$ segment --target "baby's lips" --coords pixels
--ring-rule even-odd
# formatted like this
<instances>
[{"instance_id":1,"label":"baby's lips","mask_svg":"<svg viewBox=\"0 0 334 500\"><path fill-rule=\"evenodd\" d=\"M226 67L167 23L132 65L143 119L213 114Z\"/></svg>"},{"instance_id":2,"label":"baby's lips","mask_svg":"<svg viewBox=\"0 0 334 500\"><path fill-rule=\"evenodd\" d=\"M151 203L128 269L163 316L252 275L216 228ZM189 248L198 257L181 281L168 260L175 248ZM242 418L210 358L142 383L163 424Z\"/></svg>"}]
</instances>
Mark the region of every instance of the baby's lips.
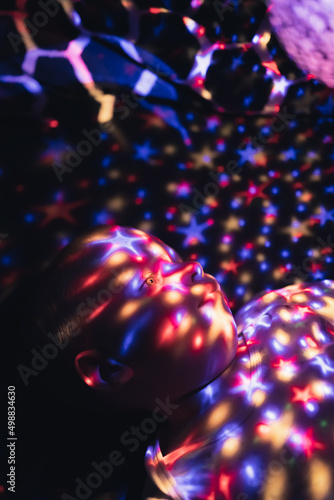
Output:
<instances>
[{"instance_id":1,"label":"baby's lips","mask_svg":"<svg viewBox=\"0 0 334 500\"><path fill-rule=\"evenodd\" d=\"M214 302L217 298L219 295L223 300L223 295L220 289L214 289L210 291L209 291L206 293L204 295L201 299L199 304L198 307L200 307L208 303L209 302Z\"/></svg>"},{"instance_id":2,"label":"baby's lips","mask_svg":"<svg viewBox=\"0 0 334 500\"><path fill-rule=\"evenodd\" d=\"M217 292L222 295L222 292L219 284L216 279L212 276L208 274L203 274L200 280L196 281L194 284L194 286L203 288L203 292L199 299L198 307L201 307L205 303L209 301L215 301L214 293Z\"/></svg>"}]
</instances>

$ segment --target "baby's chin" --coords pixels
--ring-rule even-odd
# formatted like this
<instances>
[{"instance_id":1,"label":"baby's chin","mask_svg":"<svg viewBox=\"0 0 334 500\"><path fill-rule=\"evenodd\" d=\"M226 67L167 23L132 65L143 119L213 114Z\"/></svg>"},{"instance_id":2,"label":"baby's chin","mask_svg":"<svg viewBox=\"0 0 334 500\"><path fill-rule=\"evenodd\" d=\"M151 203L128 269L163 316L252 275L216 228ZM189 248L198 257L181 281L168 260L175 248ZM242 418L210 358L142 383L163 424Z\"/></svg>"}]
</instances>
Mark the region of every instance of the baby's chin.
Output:
<instances>
[{"instance_id":1,"label":"baby's chin","mask_svg":"<svg viewBox=\"0 0 334 500\"><path fill-rule=\"evenodd\" d=\"M233 316L231 312L225 311L222 315L220 323L221 327L221 334L226 344L227 349L230 354L231 360L235 355L237 350L238 336L237 331L237 327Z\"/></svg>"},{"instance_id":2,"label":"baby's chin","mask_svg":"<svg viewBox=\"0 0 334 500\"><path fill-rule=\"evenodd\" d=\"M227 302L223 299L217 303L215 308L214 309L214 317L215 321L219 322L220 326L226 325L230 330L231 328L235 331L235 335L237 335L236 330L237 332L237 329L235 321Z\"/></svg>"}]
</instances>

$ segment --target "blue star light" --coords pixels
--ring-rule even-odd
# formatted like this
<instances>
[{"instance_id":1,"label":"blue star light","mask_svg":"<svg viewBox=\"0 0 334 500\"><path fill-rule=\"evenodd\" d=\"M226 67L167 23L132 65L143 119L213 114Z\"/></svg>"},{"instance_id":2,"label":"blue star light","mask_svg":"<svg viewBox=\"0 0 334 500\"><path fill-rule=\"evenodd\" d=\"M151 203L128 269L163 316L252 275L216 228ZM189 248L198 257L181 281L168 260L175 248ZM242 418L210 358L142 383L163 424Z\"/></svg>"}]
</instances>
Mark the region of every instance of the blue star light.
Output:
<instances>
[{"instance_id":1,"label":"blue star light","mask_svg":"<svg viewBox=\"0 0 334 500\"><path fill-rule=\"evenodd\" d=\"M334 209L330 211L326 211L326 210L322 205L320 208L320 214L318 214L314 217L319 219L319 222L321 226L324 226L327 221L334 221Z\"/></svg>"},{"instance_id":2,"label":"blue star light","mask_svg":"<svg viewBox=\"0 0 334 500\"><path fill-rule=\"evenodd\" d=\"M233 58L231 66L231 70L233 70L234 71L237 67L243 63L242 58L242 54L238 57Z\"/></svg>"},{"instance_id":3,"label":"blue star light","mask_svg":"<svg viewBox=\"0 0 334 500\"><path fill-rule=\"evenodd\" d=\"M317 107L322 114L332 116L334 111L334 102L333 97L331 94L325 104L318 106Z\"/></svg>"},{"instance_id":4,"label":"blue star light","mask_svg":"<svg viewBox=\"0 0 334 500\"><path fill-rule=\"evenodd\" d=\"M158 151L151 147L150 142L148 139L144 144L134 144L135 153L133 158L135 159L144 160L148 160L151 155L158 153L156 152Z\"/></svg>"},{"instance_id":5,"label":"blue star light","mask_svg":"<svg viewBox=\"0 0 334 500\"><path fill-rule=\"evenodd\" d=\"M295 160L296 158L296 151L292 148L287 149L289 150L283 151L283 153L285 160L290 160L288 159Z\"/></svg>"},{"instance_id":6,"label":"blue star light","mask_svg":"<svg viewBox=\"0 0 334 500\"><path fill-rule=\"evenodd\" d=\"M202 233L209 225L207 221L201 224L198 224L195 217L192 217L192 218L188 227L179 227L177 231L178 232L186 235L186 238L183 243L183 246L188 246L193 240L197 240L199 242L206 243L206 241Z\"/></svg>"},{"instance_id":7,"label":"blue star light","mask_svg":"<svg viewBox=\"0 0 334 500\"><path fill-rule=\"evenodd\" d=\"M252 163L255 163L255 158L254 160L255 155L259 153L260 151L259 149L255 148L250 144L247 144L246 148L242 150L238 150L238 153L240 157L240 164L242 165L248 161Z\"/></svg>"}]
</instances>

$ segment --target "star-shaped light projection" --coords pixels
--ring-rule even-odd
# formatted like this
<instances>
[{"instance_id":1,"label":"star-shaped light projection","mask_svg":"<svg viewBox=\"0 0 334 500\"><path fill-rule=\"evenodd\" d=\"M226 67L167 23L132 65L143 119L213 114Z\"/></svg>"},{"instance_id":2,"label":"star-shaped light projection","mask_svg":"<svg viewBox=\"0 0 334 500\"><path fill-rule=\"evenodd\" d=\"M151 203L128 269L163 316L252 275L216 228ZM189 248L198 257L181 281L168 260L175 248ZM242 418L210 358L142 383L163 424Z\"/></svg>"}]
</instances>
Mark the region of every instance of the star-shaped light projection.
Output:
<instances>
[{"instance_id":1,"label":"star-shaped light projection","mask_svg":"<svg viewBox=\"0 0 334 500\"><path fill-rule=\"evenodd\" d=\"M85 204L87 200L76 201L78 202L64 203L63 204L62 199L57 199L56 203L54 204L43 206L37 206L31 207L35 210L41 212L45 214L44 218L40 224L40 228L45 226L54 220L58 219L62 219L72 224L76 224L76 220L71 213L72 210Z\"/></svg>"},{"instance_id":2,"label":"star-shaped light projection","mask_svg":"<svg viewBox=\"0 0 334 500\"><path fill-rule=\"evenodd\" d=\"M196 217L193 216L190 221L189 227L179 227L176 232L186 235L186 237L183 243L184 248L186 246L195 244L199 242L206 243L206 240L202 233L206 229L213 224L213 220L211 219L200 224L196 222Z\"/></svg>"},{"instance_id":3,"label":"star-shaped light projection","mask_svg":"<svg viewBox=\"0 0 334 500\"><path fill-rule=\"evenodd\" d=\"M280 231L284 233L290 234L292 241L296 241L303 236L313 236L313 232L310 229L308 220L302 221L298 220L296 217L292 217L292 221L290 225Z\"/></svg>"},{"instance_id":4,"label":"star-shaped light projection","mask_svg":"<svg viewBox=\"0 0 334 500\"><path fill-rule=\"evenodd\" d=\"M317 107L323 115L328 116L333 116L334 110L334 100L332 95L330 95L327 100L325 104L318 106Z\"/></svg>"},{"instance_id":5,"label":"star-shaped light projection","mask_svg":"<svg viewBox=\"0 0 334 500\"><path fill-rule=\"evenodd\" d=\"M311 363L312 364L320 367L321 371L325 376L329 374L334 373L334 365L333 360L332 360L326 355L318 354L320 355L315 356Z\"/></svg>"},{"instance_id":6,"label":"star-shaped light projection","mask_svg":"<svg viewBox=\"0 0 334 500\"><path fill-rule=\"evenodd\" d=\"M272 362L272 366L278 370L278 378L282 380L287 380L285 381L291 380L298 371L298 367L296 364L297 355L290 359L285 359L281 357L278 358L277 361ZM276 341L276 344L271 343L275 350L278 351L275 348L278 344L282 348L282 344Z\"/></svg>"},{"instance_id":7,"label":"star-shaped light projection","mask_svg":"<svg viewBox=\"0 0 334 500\"><path fill-rule=\"evenodd\" d=\"M318 220L321 226L324 226L327 221L334 221L334 209L329 211L325 211L327 210L322 206L320 206L320 214L316 214L312 217L314 220Z\"/></svg>"},{"instance_id":8,"label":"star-shaped light projection","mask_svg":"<svg viewBox=\"0 0 334 500\"><path fill-rule=\"evenodd\" d=\"M214 159L220 154L211 147L205 145L202 150L197 152L191 153L191 157L193 162L193 167L194 169L198 169L204 166L208 168L213 168L214 166Z\"/></svg>"},{"instance_id":9,"label":"star-shaped light projection","mask_svg":"<svg viewBox=\"0 0 334 500\"><path fill-rule=\"evenodd\" d=\"M323 449L326 447L323 443L316 441L313 436L314 432L314 428L309 428L306 432L299 430L295 428L292 428L288 439L290 443L293 447L297 447L305 453L307 457L311 457L313 453L314 449Z\"/></svg>"},{"instance_id":10,"label":"star-shaped light projection","mask_svg":"<svg viewBox=\"0 0 334 500\"><path fill-rule=\"evenodd\" d=\"M99 239L90 242L90 245L101 244L110 244L109 248L103 256L103 260L106 260L114 253L123 249L128 253L137 257L141 257L141 253L136 246L139 241L143 242L144 234L143 238L139 238L139 236L135 234L133 236L125 234L119 229L117 228L113 233L112 237L103 240Z\"/></svg>"},{"instance_id":11,"label":"star-shaped light projection","mask_svg":"<svg viewBox=\"0 0 334 500\"><path fill-rule=\"evenodd\" d=\"M195 76L199 75L203 78L205 77L209 66L210 66L212 58L213 52L217 49L215 48L208 50L210 51L203 54L204 55L197 54L195 57L195 62L193 67L190 73L188 78L190 79L195 77Z\"/></svg>"},{"instance_id":12,"label":"star-shaped light projection","mask_svg":"<svg viewBox=\"0 0 334 500\"><path fill-rule=\"evenodd\" d=\"M259 368L250 375L247 375L241 372L238 376L238 384L235 385L231 391L232 394L242 393L246 396L248 401L251 402L254 394L257 390L268 392L268 384L263 383L263 376L261 368Z\"/></svg>"},{"instance_id":13,"label":"star-shaped light projection","mask_svg":"<svg viewBox=\"0 0 334 500\"><path fill-rule=\"evenodd\" d=\"M256 148L251 144L247 144L245 148L243 149L238 149L237 152L240 157L239 162L242 165L246 163L247 161L251 163L256 163L256 161L255 156L261 152L263 150L260 148Z\"/></svg>"},{"instance_id":14,"label":"star-shaped light projection","mask_svg":"<svg viewBox=\"0 0 334 500\"><path fill-rule=\"evenodd\" d=\"M291 388L293 393L293 395L291 399L291 402L300 402L307 403L309 400L318 399L317 397L310 386L307 386L303 389L297 387L293 387Z\"/></svg>"},{"instance_id":15,"label":"star-shaped light projection","mask_svg":"<svg viewBox=\"0 0 334 500\"><path fill-rule=\"evenodd\" d=\"M271 181L262 184L258 186L255 185L253 181L249 181L249 183L248 190L244 191L238 193L239 196L246 196L246 206L250 205L251 202L256 198L269 199L267 195L263 193L264 189L265 189L269 186L270 182Z\"/></svg>"},{"instance_id":16,"label":"star-shaped light projection","mask_svg":"<svg viewBox=\"0 0 334 500\"><path fill-rule=\"evenodd\" d=\"M285 161L290 160L295 160L296 158L296 153L295 149L291 148L290 148L287 150L282 152L282 155L285 160Z\"/></svg>"},{"instance_id":17,"label":"star-shaped light projection","mask_svg":"<svg viewBox=\"0 0 334 500\"><path fill-rule=\"evenodd\" d=\"M231 66L230 65L231 70L235 71L239 65L241 65L243 63L242 58L242 54L237 57L235 57L233 58Z\"/></svg>"},{"instance_id":18,"label":"star-shaped light projection","mask_svg":"<svg viewBox=\"0 0 334 500\"><path fill-rule=\"evenodd\" d=\"M134 159L137 159L145 161L149 160L149 158L153 155L157 153L157 150L151 147L151 143L149 139L142 144L134 144L133 146L135 150Z\"/></svg>"},{"instance_id":19,"label":"star-shaped light projection","mask_svg":"<svg viewBox=\"0 0 334 500\"><path fill-rule=\"evenodd\" d=\"M283 75L279 80L274 81L274 86L272 92L274 95L279 93L280 94L283 96L287 95L286 94L287 88L289 88L292 83L292 82L287 80Z\"/></svg>"},{"instance_id":20,"label":"star-shaped light projection","mask_svg":"<svg viewBox=\"0 0 334 500\"><path fill-rule=\"evenodd\" d=\"M241 262L237 262L233 259L231 259L225 262L222 262L221 267L227 272L231 272L236 275L238 271L238 266L239 268L242 263Z\"/></svg>"}]
</instances>

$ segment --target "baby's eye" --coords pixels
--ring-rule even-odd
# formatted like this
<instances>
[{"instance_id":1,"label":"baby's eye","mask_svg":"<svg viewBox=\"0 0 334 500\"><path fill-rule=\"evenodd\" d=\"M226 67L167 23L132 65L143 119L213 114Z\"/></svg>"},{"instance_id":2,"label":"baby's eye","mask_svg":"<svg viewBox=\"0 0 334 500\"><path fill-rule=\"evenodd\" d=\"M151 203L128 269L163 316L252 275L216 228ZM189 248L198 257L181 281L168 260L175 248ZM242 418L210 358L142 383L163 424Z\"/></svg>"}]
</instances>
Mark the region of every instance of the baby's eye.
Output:
<instances>
[{"instance_id":1,"label":"baby's eye","mask_svg":"<svg viewBox=\"0 0 334 500\"><path fill-rule=\"evenodd\" d=\"M155 282L154 278L152 277L150 277L146 279L145 282L148 286L152 286Z\"/></svg>"},{"instance_id":2,"label":"baby's eye","mask_svg":"<svg viewBox=\"0 0 334 500\"><path fill-rule=\"evenodd\" d=\"M151 287L152 286L156 283L157 283L157 278L153 275L151 275L147 277L141 287L142 289L145 286Z\"/></svg>"}]
</instances>

